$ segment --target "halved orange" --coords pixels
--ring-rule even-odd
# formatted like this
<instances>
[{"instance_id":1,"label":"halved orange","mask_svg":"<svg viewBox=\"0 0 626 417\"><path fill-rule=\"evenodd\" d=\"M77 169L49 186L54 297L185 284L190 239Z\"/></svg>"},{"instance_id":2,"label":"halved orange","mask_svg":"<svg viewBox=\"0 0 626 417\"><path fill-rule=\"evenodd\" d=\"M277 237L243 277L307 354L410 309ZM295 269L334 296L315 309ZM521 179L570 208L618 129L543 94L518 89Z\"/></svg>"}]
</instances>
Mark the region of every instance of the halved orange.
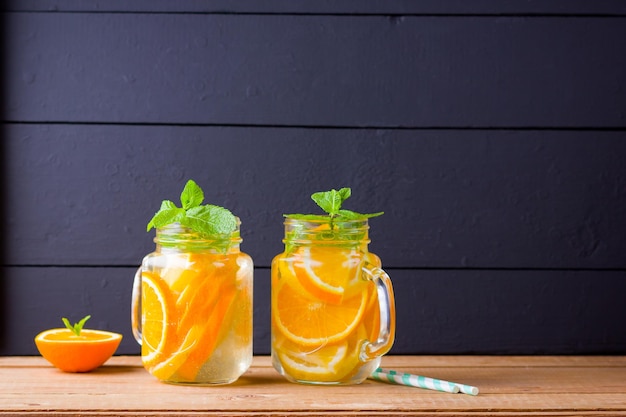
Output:
<instances>
[{"instance_id":1,"label":"halved orange","mask_svg":"<svg viewBox=\"0 0 626 417\"><path fill-rule=\"evenodd\" d=\"M116 351L122 339L121 334L106 331L87 329L82 329L79 337L67 328L54 328L39 333L35 338L35 344L43 357L56 367L65 372L88 372L104 364Z\"/></svg>"},{"instance_id":2,"label":"halved orange","mask_svg":"<svg viewBox=\"0 0 626 417\"><path fill-rule=\"evenodd\" d=\"M312 300L305 295L295 286L283 282L276 288L272 298L273 321L277 331L282 335L292 341L305 346L320 347L340 341L349 336L362 320L367 303L368 291L361 291L349 298L343 300L341 304L332 304L317 300Z\"/></svg>"}]
</instances>

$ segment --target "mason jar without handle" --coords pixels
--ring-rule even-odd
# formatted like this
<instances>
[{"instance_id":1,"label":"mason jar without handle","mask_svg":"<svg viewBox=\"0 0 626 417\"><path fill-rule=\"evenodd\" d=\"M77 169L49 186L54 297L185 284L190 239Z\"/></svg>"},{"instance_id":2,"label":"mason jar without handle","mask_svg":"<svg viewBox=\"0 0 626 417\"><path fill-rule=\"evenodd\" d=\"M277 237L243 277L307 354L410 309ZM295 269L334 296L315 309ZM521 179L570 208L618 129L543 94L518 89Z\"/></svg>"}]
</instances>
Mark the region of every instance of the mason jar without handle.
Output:
<instances>
[{"instance_id":1,"label":"mason jar without handle","mask_svg":"<svg viewBox=\"0 0 626 417\"><path fill-rule=\"evenodd\" d=\"M209 239L176 223L157 229L155 240L156 250L144 258L134 278L132 302L132 327L135 338L141 345L142 362L145 368L159 380L171 383L209 385L231 383L238 379L250 366L252 359L252 323L253 263L251 257L240 251L239 245L241 241L238 220L237 228L232 234Z\"/></svg>"},{"instance_id":2,"label":"mason jar without handle","mask_svg":"<svg viewBox=\"0 0 626 417\"><path fill-rule=\"evenodd\" d=\"M380 258L368 250L368 220L364 219L347 221L307 220L288 217L285 221L285 251L274 258L271 265L272 363L276 370L291 382L314 384L357 384L363 382L379 365L382 357L393 345L395 334L395 305L391 280L382 268Z\"/></svg>"}]
</instances>

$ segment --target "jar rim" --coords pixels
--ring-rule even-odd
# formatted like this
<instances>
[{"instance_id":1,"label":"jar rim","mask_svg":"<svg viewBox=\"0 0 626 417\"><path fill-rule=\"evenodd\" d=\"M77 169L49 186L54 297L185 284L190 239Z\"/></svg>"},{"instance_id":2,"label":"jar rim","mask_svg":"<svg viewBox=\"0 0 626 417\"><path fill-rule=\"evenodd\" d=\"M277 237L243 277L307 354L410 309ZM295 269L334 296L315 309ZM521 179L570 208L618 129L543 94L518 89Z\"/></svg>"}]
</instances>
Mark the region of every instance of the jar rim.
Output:
<instances>
[{"instance_id":1,"label":"jar rim","mask_svg":"<svg viewBox=\"0 0 626 417\"><path fill-rule=\"evenodd\" d=\"M369 223L367 218L351 219L342 219L332 218L329 216L321 216L318 218L303 218L291 217L286 214L284 222L285 225L292 224L307 224L316 225L316 227L320 225L327 224L340 225L345 228L350 226L355 227L369 227L368 225Z\"/></svg>"},{"instance_id":2,"label":"jar rim","mask_svg":"<svg viewBox=\"0 0 626 417\"><path fill-rule=\"evenodd\" d=\"M240 221L237 217L237 222L236 229L229 234L223 234L210 236L204 235L188 227L184 226L179 223L173 223L160 227L156 229L156 234L153 240L157 245L168 247L184 247L201 249L204 248L217 248L223 250L239 245L243 240L240 235Z\"/></svg>"},{"instance_id":3,"label":"jar rim","mask_svg":"<svg viewBox=\"0 0 626 417\"><path fill-rule=\"evenodd\" d=\"M285 226L285 235L283 242L290 245L293 244L299 245L310 244L315 245L319 244L330 245L356 245L367 244L370 242L368 233L369 227L367 219L330 221L330 217L326 219L302 219L290 217L286 217L284 224Z\"/></svg>"}]
</instances>

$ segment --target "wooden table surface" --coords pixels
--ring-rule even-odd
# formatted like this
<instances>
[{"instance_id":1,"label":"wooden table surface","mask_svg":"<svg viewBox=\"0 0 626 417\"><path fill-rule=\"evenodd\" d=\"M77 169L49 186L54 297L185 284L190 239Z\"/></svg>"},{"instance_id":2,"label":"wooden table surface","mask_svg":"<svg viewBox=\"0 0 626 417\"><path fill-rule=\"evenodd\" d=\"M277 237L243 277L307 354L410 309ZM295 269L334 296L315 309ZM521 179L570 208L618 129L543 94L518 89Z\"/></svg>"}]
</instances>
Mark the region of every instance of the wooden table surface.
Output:
<instances>
[{"instance_id":1,"label":"wooden table surface","mask_svg":"<svg viewBox=\"0 0 626 417\"><path fill-rule=\"evenodd\" d=\"M479 395L452 394L389 384L370 380L356 386L308 386L288 383L274 371L268 357L255 357L252 367L235 384L212 387L175 386L158 382L143 369L139 357L112 357L104 366L93 372L84 374L69 374L58 371L40 357L0 357L0 415L8 415L155 416L184 416L207 415L234 416L286 415L309 416L361 415L374 416L388 415L493 416L626 416L626 356L621 356L403 356L388 356L383 359L383 367L476 386L480 389Z\"/></svg>"}]
</instances>

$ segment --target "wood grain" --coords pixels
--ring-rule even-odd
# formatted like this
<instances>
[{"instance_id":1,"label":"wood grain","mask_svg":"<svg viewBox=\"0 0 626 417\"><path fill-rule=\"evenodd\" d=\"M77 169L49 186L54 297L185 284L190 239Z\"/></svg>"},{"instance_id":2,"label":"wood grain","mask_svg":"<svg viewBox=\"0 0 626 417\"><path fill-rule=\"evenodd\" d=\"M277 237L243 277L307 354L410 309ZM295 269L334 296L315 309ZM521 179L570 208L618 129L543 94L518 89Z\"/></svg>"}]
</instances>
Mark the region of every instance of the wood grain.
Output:
<instances>
[{"instance_id":1,"label":"wood grain","mask_svg":"<svg viewBox=\"0 0 626 417\"><path fill-rule=\"evenodd\" d=\"M256 357L252 367L236 384L220 387L193 387L168 385L158 382L143 370L138 357L114 357L105 366L90 374L64 374L51 367L42 358L0 358L0 415L36 415L40 413L79 413L85 416L109 413L125 415L279 415L424 415L437 412L446 415L559 415L572 414L602 416L607 415L626 415L626 382L623 377L626 367L626 358L622 357L440 357L386 357L382 365L396 369L478 386L481 393L476 397L460 394L449 394L370 381L358 386L336 387L313 387L288 383L272 369L268 357Z\"/></svg>"}]
</instances>

